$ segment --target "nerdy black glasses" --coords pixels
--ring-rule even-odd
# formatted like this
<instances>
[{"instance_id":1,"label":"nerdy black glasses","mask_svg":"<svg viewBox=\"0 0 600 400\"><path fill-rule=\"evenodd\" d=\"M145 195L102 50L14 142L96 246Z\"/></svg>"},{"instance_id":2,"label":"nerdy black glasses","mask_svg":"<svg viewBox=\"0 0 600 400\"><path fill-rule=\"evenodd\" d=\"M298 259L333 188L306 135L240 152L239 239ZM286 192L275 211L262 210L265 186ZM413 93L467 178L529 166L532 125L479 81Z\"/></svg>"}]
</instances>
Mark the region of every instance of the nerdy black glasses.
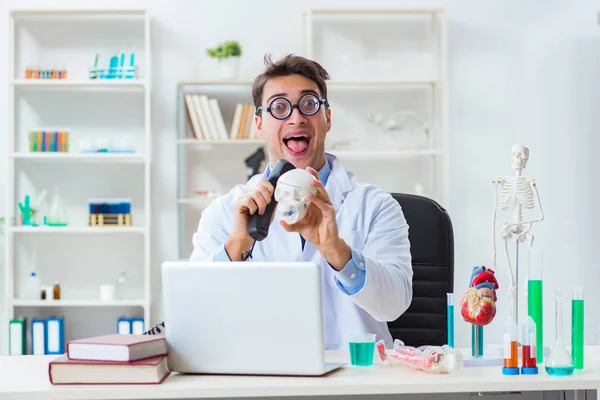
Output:
<instances>
[{"instance_id":1,"label":"nerdy black glasses","mask_svg":"<svg viewBox=\"0 0 600 400\"><path fill-rule=\"evenodd\" d=\"M325 99L320 99L314 94L304 94L299 100L297 104L293 105L291 103L287 98L276 98L270 103L269 107L261 106L256 109L255 115L259 115L262 110L269 112L273 117L279 120L287 119L291 114L294 108L298 108L298 109L302 115L309 116L315 115L320 109L322 104L329 108L329 102Z\"/></svg>"}]
</instances>

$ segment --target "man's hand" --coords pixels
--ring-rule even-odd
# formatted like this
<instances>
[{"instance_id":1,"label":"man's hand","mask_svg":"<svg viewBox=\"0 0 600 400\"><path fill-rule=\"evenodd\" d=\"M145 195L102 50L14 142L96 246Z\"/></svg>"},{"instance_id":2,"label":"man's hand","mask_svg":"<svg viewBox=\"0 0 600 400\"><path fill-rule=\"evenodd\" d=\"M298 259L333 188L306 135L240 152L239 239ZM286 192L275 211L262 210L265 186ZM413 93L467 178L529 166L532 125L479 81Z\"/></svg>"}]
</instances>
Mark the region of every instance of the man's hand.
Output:
<instances>
[{"instance_id":1,"label":"man's hand","mask_svg":"<svg viewBox=\"0 0 600 400\"><path fill-rule=\"evenodd\" d=\"M271 201L274 190L273 186L267 179L262 179L257 186L257 187L245 193L237 199L234 205L234 224L233 229L225 243L225 248L231 260L236 261L241 260L241 255L243 251L248 251L252 246L254 240L248 233L248 227L251 215L257 214L263 215L267 206Z\"/></svg>"},{"instance_id":2,"label":"man's hand","mask_svg":"<svg viewBox=\"0 0 600 400\"><path fill-rule=\"evenodd\" d=\"M281 220L282 227L288 232L297 232L306 240L312 243L332 267L338 271L342 270L347 263L351 258L351 251L349 246L339 237L335 211L328 194L319 178L318 172L309 166L305 169L312 174L316 179L310 184L317 189L317 196L307 195L311 202L307 209L305 216L298 222L291 225Z\"/></svg>"}]
</instances>

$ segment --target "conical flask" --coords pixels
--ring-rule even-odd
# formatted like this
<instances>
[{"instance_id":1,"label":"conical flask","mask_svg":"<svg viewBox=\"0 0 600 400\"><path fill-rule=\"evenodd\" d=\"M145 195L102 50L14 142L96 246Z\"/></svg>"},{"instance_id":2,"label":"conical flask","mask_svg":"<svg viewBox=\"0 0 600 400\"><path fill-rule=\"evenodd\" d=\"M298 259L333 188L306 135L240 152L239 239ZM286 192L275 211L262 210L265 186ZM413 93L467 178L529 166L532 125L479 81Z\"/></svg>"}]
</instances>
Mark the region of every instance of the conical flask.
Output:
<instances>
[{"instance_id":1,"label":"conical flask","mask_svg":"<svg viewBox=\"0 0 600 400\"><path fill-rule=\"evenodd\" d=\"M555 330L556 341L551 350L548 358L545 364L545 370L549 375L560 376L572 375L574 371L574 364L571 355L565 346L563 340L563 314L562 289L557 289L555 297L556 317L556 332Z\"/></svg>"}]
</instances>

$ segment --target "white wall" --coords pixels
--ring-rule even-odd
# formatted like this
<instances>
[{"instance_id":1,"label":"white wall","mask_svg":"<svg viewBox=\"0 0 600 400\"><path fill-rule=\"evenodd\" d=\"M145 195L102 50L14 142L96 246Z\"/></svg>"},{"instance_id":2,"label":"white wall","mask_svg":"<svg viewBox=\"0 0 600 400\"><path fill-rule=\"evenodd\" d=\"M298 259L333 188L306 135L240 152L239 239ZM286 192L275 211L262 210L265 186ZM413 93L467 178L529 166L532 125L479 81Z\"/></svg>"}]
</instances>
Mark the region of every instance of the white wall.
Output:
<instances>
[{"instance_id":1,"label":"white wall","mask_svg":"<svg viewBox=\"0 0 600 400\"><path fill-rule=\"evenodd\" d=\"M587 299L586 343L599 341L600 315L591 307L600 300L594 285L600 283L600 275L594 251L596 227L600 221L595 205L598 194L593 172L600 170L600 162L595 152L599 145L600 110L600 27L596 23L597 3L591 0L522 2L517 0L488 2L457 0L440 2L420 1L420 5L446 5L448 12L449 57L450 201L446 204L454 224L456 244L456 294L462 294L474 265L491 265L491 220L493 208L493 177L510 173L510 148L519 141L531 147L531 157L526 174L536 178L542 198L546 220L534 228L537 243L544 248L546 300L545 325L547 345L554 339L553 294L555 288L563 287L567 302L573 285L585 284ZM176 197L175 82L181 79L211 79L212 63L205 56L205 48L227 38L241 39L244 47L242 78L251 79L260 71L264 54L302 53L301 12L310 7L351 5L368 7L410 5L415 2L374 0L362 1L307 0L302 2L260 1L156 1L85 2L88 7L148 7L152 18L153 84L152 121L154 137L152 262L153 266L153 291L160 293L159 268L162 260L177 258L176 207L172 200ZM500 343L507 304L504 293L508 285L501 252L497 274L501 285L498 317L486 332L486 341ZM7 0L0 5L1 22L0 43L8 43L5 21L9 8L44 7L48 2ZM468 326L457 320L456 345L470 346ZM154 322L161 319L161 298L154 298ZM54 7L77 7L81 2L55 0ZM5 193L5 162L1 166L0 192ZM8 77L6 61L0 64L0 77ZM7 110L7 96L0 96L0 109ZM0 93L6 93L6 79L1 79ZM0 60L7 60L6 49L1 47ZM5 144L2 140L0 150L4 161ZM0 196L0 205L4 211L4 196ZM565 325L570 323L567 311Z\"/></svg>"}]
</instances>

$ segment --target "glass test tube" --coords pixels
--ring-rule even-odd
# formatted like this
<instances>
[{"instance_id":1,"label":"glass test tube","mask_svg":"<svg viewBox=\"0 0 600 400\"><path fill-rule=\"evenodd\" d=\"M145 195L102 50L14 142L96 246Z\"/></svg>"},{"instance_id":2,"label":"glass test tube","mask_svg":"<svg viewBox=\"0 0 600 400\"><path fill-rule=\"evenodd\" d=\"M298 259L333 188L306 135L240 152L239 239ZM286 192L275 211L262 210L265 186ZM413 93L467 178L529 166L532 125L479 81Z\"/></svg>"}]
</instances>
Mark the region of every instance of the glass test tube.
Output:
<instances>
[{"instance_id":1,"label":"glass test tube","mask_svg":"<svg viewBox=\"0 0 600 400\"><path fill-rule=\"evenodd\" d=\"M509 318L505 326L503 349L504 362L502 372L506 375L519 375L518 358L518 327L512 318Z\"/></svg>"},{"instance_id":2,"label":"glass test tube","mask_svg":"<svg viewBox=\"0 0 600 400\"><path fill-rule=\"evenodd\" d=\"M532 318L528 316L523 324L521 328L522 363L521 374L537 374L538 372L536 357L536 325Z\"/></svg>"},{"instance_id":3,"label":"glass test tube","mask_svg":"<svg viewBox=\"0 0 600 400\"><path fill-rule=\"evenodd\" d=\"M449 347L454 348L454 298L453 293L447 293L447 343Z\"/></svg>"},{"instance_id":4,"label":"glass test tube","mask_svg":"<svg viewBox=\"0 0 600 400\"><path fill-rule=\"evenodd\" d=\"M584 365L584 354L583 350L584 340L584 291L583 287L576 287L573 292L572 303L572 315L571 344L572 357L575 369L583 369Z\"/></svg>"},{"instance_id":5,"label":"glass test tube","mask_svg":"<svg viewBox=\"0 0 600 400\"><path fill-rule=\"evenodd\" d=\"M530 262L528 274L528 315L532 318L535 323L536 331L536 357L538 364L543 361L544 348L543 321L543 271L541 249L540 254L535 257L530 256Z\"/></svg>"}]
</instances>

